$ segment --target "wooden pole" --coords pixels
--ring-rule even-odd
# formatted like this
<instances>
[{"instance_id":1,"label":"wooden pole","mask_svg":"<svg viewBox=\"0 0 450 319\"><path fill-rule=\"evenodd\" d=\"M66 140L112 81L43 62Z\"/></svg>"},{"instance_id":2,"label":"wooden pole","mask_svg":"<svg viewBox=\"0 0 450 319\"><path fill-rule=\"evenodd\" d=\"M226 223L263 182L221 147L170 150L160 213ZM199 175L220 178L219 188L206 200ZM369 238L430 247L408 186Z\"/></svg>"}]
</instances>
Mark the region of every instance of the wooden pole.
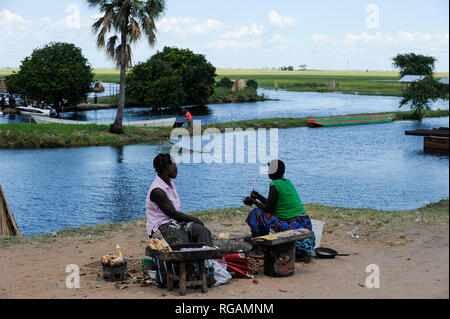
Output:
<instances>
[{"instance_id":1,"label":"wooden pole","mask_svg":"<svg viewBox=\"0 0 450 319\"><path fill-rule=\"evenodd\" d=\"M0 186L0 227L0 236L20 236L22 235L18 227L13 215L9 209L8 204L7 206L6 198L3 192L1 185Z\"/></svg>"}]
</instances>

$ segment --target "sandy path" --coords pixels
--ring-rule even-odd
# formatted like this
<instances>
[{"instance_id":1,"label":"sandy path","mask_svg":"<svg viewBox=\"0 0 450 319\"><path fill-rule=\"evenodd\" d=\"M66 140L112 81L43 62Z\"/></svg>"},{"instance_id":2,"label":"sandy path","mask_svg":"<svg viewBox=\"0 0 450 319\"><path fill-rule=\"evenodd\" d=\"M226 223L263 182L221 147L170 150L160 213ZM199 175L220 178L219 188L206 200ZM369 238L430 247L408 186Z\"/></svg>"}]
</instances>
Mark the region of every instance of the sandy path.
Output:
<instances>
[{"instance_id":1,"label":"sandy path","mask_svg":"<svg viewBox=\"0 0 450 319\"><path fill-rule=\"evenodd\" d=\"M86 243L76 239L70 241L62 240L36 247L31 245L18 245L0 249L0 298L201 298L233 299L310 298L449 298L449 225L430 225L382 235L375 239L364 239L342 238L329 234L322 236L322 246L331 247L343 253L351 253L349 257L337 257L332 260L313 259L308 265L297 261L294 277L272 278L259 273L254 279L232 279L228 284L212 288L205 294L193 289L188 289L186 297L179 297L176 291L169 292L154 286L141 287L130 279L119 289L112 283L105 282L102 278L100 268L91 268L82 266L99 260L106 253L114 252L115 243L121 244L126 258L139 259L144 257L146 233L142 228L131 233L117 233L111 238L91 243ZM65 279L69 274L64 272L67 264L76 264L81 266L80 289L66 289ZM380 271L380 288L369 289L364 285L368 274L365 270L368 264L378 264ZM230 227L236 231L243 227L241 223Z\"/></svg>"}]
</instances>

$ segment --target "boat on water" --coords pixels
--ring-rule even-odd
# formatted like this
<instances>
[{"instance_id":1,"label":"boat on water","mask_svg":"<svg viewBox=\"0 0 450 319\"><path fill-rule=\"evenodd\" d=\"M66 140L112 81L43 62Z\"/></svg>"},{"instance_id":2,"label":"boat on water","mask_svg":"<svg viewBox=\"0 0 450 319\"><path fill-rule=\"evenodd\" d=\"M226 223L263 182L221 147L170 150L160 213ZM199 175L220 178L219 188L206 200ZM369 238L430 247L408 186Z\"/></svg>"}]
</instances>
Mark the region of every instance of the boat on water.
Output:
<instances>
[{"instance_id":1,"label":"boat on water","mask_svg":"<svg viewBox=\"0 0 450 319\"><path fill-rule=\"evenodd\" d=\"M0 116L3 116L3 114L0 110Z\"/></svg>"},{"instance_id":2,"label":"boat on water","mask_svg":"<svg viewBox=\"0 0 450 319\"><path fill-rule=\"evenodd\" d=\"M363 124L384 123L393 121L397 115L394 113L390 113L388 114L378 114L356 115L344 116L330 117L309 119L307 124L311 127L332 126L354 125Z\"/></svg>"},{"instance_id":3,"label":"boat on water","mask_svg":"<svg viewBox=\"0 0 450 319\"><path fill-rule=\"evenodd\" d=\"M136 121L123 121L123 126L151 127L174 127L176 122L176 118L165 118L163 119L154 120ZM111 123L98 123L83 121L69 120L57 118L54 118L46 116L39 116L31 115L31 118L38 124L45 124L54 123L61 124L84 125L94 124L101 125L108 125Z\"/></svg>"},{"instance_id":4,"label":"boat on water","mask_svg":"<svg viewBox=\"0 0 450 319\"><path fill-rule=\"evenodd\" d=\"M30 106L18 106L20 107L16 107L16 108L22 116L23 115L28 115L45 116L49 116L51 112L51 110L49 109L45 109L37 108Z\"/></svg>"}]
</instances>

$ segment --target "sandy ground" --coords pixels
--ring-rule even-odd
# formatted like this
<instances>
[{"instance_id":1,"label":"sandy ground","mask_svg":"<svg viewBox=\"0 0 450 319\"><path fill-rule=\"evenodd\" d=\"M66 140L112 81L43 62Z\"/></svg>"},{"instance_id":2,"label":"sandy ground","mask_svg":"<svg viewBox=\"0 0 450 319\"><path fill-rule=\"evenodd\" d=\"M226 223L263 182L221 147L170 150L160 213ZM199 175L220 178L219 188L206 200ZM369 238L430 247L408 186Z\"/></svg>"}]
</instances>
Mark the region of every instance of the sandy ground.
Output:
<instances>
[{"instance_id":1,"label":"sandy ground","mask_svg":"<svg viewBox=\"0 0 450 319\"><path fill-rule=\"evenodd\" d=\"M129 278L125 283L118 285L103 281L101 267L91 268L83 265L98 261L105 253L114 253L116 244L120 244L126 258L139 260L144 257L146 234L143 228L130 233L116 233L113 237L88 244L76 238L72 240L58 240L51 244L44 244L40 247L29 245L16 245L0 249L0 298L102 298L161 299L174 298L205 299L209 298L224 299L261 299L338 298L449 298L449 225L422 225L414 228L379 235L374 239L343 237L332 234L323 234L321 246L330 247L351 256L326 260L313 258L312 263L297 262L294 276L282 278L268 277L261 273L256 275L254 279L242 279L234 278L225 285L210 288L205 295L196 289L188 289L185 297L179 296L177 291L168 291L152 285L144 287ZM66 289L66 278L69 274L64 271L69 263L80 265L80 289ZM367 278L366 265L378 264L380 272L380 288L367 288L365 283ZM229 225L233 235L248 231L242 223L235 222ZM208 225L214 234L221 230L218 225Z\"/></svg>"}]
</instances>

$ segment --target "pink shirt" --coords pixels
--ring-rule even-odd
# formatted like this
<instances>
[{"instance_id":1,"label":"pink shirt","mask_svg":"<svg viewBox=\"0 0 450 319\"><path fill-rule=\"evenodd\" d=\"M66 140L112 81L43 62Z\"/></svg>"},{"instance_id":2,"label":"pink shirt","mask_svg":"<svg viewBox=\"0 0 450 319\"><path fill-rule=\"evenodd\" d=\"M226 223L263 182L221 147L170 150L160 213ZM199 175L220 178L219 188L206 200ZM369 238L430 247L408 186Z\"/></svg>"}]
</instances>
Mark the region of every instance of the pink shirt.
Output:
<instances>
[{"instance_id":1,"label":"pink shirt","mask_svg":"<svg viewBox=\"0 0 450 319\"><path fill-rule=\"evenodd\" d=\"M146 226L148 235L151 236L152 232L157 230L161 225L171 222L176 222L175 220L168 217L160 208L156 203L150 200L150 195L153 189L158 188L162 189L166 194L168 198L172 203L176 211L181 212L181 202L174 183L171 178L170 181L172 187L169 186L157 175L150 187L147 195L146 202L147 222Z\"/></svg>"}]
</instances>

